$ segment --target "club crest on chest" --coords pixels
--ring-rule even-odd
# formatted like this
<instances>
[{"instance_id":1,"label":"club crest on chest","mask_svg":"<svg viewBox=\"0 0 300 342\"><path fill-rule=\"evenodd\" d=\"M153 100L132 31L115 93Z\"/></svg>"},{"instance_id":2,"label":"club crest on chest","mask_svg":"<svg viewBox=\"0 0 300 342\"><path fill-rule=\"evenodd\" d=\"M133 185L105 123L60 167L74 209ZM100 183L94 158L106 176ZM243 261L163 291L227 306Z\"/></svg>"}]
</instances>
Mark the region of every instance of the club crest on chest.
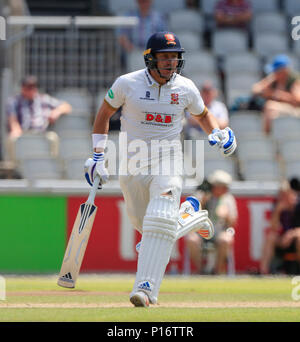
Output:
<instances>
[{"instance_id":1,"label":"club crest on chest","mask_svg":"<svg viewBox=\"0 0 300 342\"><path fill-rule=\"evenodd\" d=\"M176 93L171 93L171 100L170 104L179 104L179 95Z\"/></svg>"}]
</instances>

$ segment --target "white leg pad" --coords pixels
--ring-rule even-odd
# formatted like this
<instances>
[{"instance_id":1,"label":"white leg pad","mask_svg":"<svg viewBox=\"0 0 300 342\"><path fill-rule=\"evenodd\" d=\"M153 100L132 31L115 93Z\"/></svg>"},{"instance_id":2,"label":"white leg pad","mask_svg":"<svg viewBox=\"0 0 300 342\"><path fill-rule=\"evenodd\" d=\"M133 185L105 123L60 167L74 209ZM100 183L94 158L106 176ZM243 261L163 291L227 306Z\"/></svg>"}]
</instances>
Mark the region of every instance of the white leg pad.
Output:
<instances>
[{"instance_id":1,"label":"white leg pad","mask_svg":"<svg viewBox=\"0 0 300 342\"><path fill-rule=\"evenodd\" d=\"M210 239L214 234L214 228L212 223L208 217L208 211L206 210L201 210L196 212L195 212L191 215L185 219L179 218L178 222L176 238L177 240L190 232L198 231L200 235L207 239Z\"/></svg>"},{"instance_id":2,"label":"white leg pad","mask_svg":"<svg viewBox=\"0 0 300 342\"><path fill-rule=\"evenodd\" d=\"M135 284L131 296L138 291L144 291L148 296L151 303L156 304L160 287L165 271L167 265L169 261L173 246L176 239L176 235L178 216L178 209L176 201L171 196L159 196L150 200L143 223L143 233L138 258L138 264Z\"/></svg>"}]
</instances>

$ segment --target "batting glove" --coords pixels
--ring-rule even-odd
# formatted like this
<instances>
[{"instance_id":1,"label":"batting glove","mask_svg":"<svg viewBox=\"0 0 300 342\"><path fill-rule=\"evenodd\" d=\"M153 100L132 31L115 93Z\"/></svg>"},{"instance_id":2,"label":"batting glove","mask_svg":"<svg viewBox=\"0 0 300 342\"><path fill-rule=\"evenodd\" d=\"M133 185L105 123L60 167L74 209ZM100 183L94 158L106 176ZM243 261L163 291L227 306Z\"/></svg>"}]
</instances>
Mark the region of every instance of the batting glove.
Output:
<instances>
[{"instance_id":1,"label":"batting glove","mask_svg":"<svg viewBox=\"0 0 300 342\"><path fill-rule=\"evenodd\" d=\"M88 183L92 186L96 175L97 173L100 177L100 182L99 189L101 189L101 184L107 183L109 176L108 172L105 166L104 153L98 153L94 152L93 159L92 158L88 158L84 165L85 177Z\"/></svg>"},{"instance_id":2,"label":"batting glove","mask_svg":"<svg viewBox=\"0 0 300 342\"><path fill-rule=\"evenodd\" d=\"M237 146L237 144L235 136L233 131L228 127L226 127L226 128L222 130L218 129L214 129L210 135L208 137L209 144L212 146L216 146L219 148L221 152L224 156L228 156L232 154L235 150Z\"/></svg>"}]
</instances>

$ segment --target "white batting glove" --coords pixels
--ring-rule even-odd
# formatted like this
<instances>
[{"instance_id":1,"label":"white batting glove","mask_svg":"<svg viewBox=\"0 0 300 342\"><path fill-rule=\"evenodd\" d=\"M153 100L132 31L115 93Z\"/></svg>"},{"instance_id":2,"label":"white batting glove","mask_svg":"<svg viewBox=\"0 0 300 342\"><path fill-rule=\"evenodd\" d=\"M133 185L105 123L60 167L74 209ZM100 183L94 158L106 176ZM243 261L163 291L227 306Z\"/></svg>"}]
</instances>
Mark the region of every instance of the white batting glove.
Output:
<instances>
[{"instance_id":1,"label":"white batting glove","mask_svg":"<svg viewBox=\"0 0 300 342\"><path fill-rule=\"evenodd\" d=\"M226 127L226 128L222 130L218 129L214 129L210 135L208 137L209 144L212 146L216 146L219 148L221 152L224 156L228 156L232 154L235 150L237 146L237 144L235 136L233 131L228 127Z\"/></svg>"},{"instance_id":2,"label":"white batting glove","mask_svg":"<svg viewBox=\"0 0 300 342\"><path fill-rule=\"evenodd\" d=\"M100 177L100 182L99 189L101 189L101 184L107 183L109 176L108 172L105 166L104 153L98 153L94 152L93 159L89 157L86 161L84 165L85 177L88 183L92 186L94 179L97 173Z\"/></svg>"}]
</instances>

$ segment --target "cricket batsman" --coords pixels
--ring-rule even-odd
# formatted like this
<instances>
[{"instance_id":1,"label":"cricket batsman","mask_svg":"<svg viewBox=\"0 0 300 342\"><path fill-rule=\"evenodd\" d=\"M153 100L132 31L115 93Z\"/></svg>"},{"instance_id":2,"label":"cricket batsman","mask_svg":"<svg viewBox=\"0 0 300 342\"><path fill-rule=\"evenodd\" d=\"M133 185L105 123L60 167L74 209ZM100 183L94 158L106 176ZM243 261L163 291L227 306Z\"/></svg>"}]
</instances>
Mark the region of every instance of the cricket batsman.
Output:
<instances>
[{"instance_id":1,"label":"cricket batsman","mask_svg":"<svg viewBox=\"0 0 300 342\"><path fill-rule=\"evenodd\" d=\"M217 121L205 106L197 87L191 80L180 75L184 62L183 55L184 51L177 36L171 32L157 32L149 38L144 55L146 68L120 76L115 81L107 93L95 119L92 137L94 151L93 158L89 158L85 164L85 177L91 186L97 173L101 179L101 183L106 183L109 177L105 164L104 151L107 143L110 117L122 106L121 125L121 132L126 132L128 143L135 141L142 141L150 147L152 140L180 141L180 134L182 130L182 121L185 110L189 111L197 120L202 129L207 133L210 145L219 149L226 156L231 155L236 147L236 140L233 132L229 127L220 131ZM175 242L179 238L191 231L196 231L206 239L210 239L214 233L214 228L209 219L206 211L193 204L195 212L190 215L179 217L181 195L183 182L182 175L174 170L170 170L169 174L161 175L149 172L130 173L119 175L120 185L124 198L128 215L134 228L140 232L141 236L136 277L130 299L133 305L145 307L157 303L160 286ZM153 158L149 155L142 160L140 169L159 168L164 160L160 157ZM182 150L175 147L169 157L175 165L179 165L182 158ZM130 157L133 152L127 152L126 157ZM189 220L185 222L182 218L189 216Z\"/></svg>"}]
</instances>

